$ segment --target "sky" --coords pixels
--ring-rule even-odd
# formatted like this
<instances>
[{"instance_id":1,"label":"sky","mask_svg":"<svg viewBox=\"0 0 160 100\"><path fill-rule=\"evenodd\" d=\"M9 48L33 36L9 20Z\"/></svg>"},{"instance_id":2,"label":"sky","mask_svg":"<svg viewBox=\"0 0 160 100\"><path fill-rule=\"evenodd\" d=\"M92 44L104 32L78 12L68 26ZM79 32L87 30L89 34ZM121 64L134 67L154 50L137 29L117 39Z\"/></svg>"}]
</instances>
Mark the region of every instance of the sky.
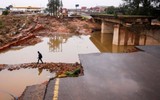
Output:
<instances>
[{"instance_id":1,"label":"sky","mask_svg":"<svg viewBox=\"0 0 160 100\"><path fill-rule=\"evenodd\" d=\"M62 0L63 4L63 7L66 8L75 8L75 4L79 4L79 8L83 6L89 7L102 6L119 6L120 3L122 3L122 0ZM18 6L27 6L42 7L46 7L46 6L48 2L48 0L0 0L0 8L4 8L9 5Z\"/></svg>"}]
</instances>

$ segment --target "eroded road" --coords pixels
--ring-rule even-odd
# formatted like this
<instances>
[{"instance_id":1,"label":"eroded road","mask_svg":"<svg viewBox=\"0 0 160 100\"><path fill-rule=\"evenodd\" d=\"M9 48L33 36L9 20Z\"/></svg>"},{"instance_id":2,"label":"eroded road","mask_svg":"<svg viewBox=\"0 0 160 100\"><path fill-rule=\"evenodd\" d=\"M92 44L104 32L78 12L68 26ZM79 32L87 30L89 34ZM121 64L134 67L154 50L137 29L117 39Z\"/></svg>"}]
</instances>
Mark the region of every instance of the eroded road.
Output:
<instances>
[{"instance_id":1,"label":"eroded road","mask_svg":"<svg viewBox=\"0 0 160 100\"><path fill-rule=\"evenodd\" d=\"M83 64L84 70L84 76L81 76L77 78L65 78L59 79L58 78L59 86L58 90L55 95L52 95L56 92L51 91L50 95L49 96L49 92L44 100L98 100L159 100L160 98L160 83L159 85L160 79L160 73L159 75L160 70L159 65L160 67L160 58L159 60L160 55L158 55L154 56L152 51L150 52L145 52L139 51L141 52L128 53L124 53L120 54L116 53L113 54L109 53L99 53L89 54L79 55L82 66ZM51 81L52 87L50 87L54 90L56 89L55 86L57 81L53 80ZM158 53L160 49L158 45L154 51ZM145 48L142 49L145 50Z\"/></svg>"}]
</instances>

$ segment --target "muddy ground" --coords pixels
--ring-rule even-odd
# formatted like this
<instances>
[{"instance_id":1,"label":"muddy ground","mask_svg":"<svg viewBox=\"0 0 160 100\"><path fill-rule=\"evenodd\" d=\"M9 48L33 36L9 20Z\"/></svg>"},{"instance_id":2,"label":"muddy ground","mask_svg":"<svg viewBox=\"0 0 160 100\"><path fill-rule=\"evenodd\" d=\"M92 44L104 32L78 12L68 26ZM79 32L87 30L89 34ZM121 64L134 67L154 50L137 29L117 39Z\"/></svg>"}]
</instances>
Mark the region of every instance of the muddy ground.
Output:
<instances>
[{"instance_id":1,"label":"muddy ground","mask_svg":"<svg viewBox=\"0 0 160 100\"><path fill-rule=\"evenodd\" d=\"M100 28L100 25L95 23L90 20L85 20L81 18L66 18L60 19L50 16L37 15L23 16L14 16L8 15L10 16L0 16L0 45L1 47L7 44L25 37L31 34L35 35L35 37L32 37L32 41L23 43L24 42L22 42L17 45L29 45L34 44L40 42L39 39L36 38L36 36L50 36L60 34L90 34L92 33L92 29L95 29ZM31 38L29 38L24 41L27 41Z\"/></svg>"}]
</instances>

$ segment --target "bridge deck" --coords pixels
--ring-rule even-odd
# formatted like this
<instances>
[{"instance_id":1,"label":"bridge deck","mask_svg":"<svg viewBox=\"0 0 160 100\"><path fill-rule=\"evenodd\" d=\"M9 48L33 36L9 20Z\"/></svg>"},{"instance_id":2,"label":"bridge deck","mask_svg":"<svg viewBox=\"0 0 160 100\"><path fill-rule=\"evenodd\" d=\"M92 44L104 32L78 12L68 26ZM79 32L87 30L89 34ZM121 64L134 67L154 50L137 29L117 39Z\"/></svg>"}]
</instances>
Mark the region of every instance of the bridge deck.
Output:
<instances>
[{"instance_id":1,"label":"bridge deck","mask_svg":"<svg viewBox=\"0 0 160 100\"><path fill-rule=\"evenodd\" d=\"M115 18L115 17L119 19L127 19L125 18L130 19L135 19L144 18L142 19L146 18L153 19L154 17L153 16L149 16L137 15L118 15L116 16L112 14L94 14L90 16L94 17L107 18Z\"/></svg>"},{"instance_id":2,"label":"bridge deck","mask_svg":"<svg viewBox=\"0 0 160 100\"><path fill-rule=\"evenodd\" d=\"M117 16L109 14L98 14L96 15L90 15L95 19L102 20L108 22L120 24L124 26L126 26L126 23L135 24L151 24L151 19L155 18L151 16L147 16L135 15L117 15Z\"/></svg>"}]
</instances>

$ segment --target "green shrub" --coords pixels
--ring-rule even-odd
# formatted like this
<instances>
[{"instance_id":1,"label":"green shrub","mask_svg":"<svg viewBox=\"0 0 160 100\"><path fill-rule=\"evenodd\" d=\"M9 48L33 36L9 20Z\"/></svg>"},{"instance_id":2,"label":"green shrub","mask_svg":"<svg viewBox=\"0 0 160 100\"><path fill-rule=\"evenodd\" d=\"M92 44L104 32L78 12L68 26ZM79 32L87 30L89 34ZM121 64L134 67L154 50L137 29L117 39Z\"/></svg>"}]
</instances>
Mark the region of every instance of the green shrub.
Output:
<instances>
[{"instance_id":1,"label":"green shrub","mask_svg":"<svg viewBox=\"0 0 160 100\"><path fill-rule=\"evenodd\" d=\"M81 71L80 68L75 69L73 72L67 71L65 74L69 77L78 77L78 75L79 75Z\"/></svg>"},{"instance_id":2,"label":"green shrub","mask_svg":"<svg viewBox=\"0 0 160 100\"><path fill-rule=\"evenodd\" d=\"M10 11L6 10L2 12L2 15L8 15L10 13L8 12Z\"/></svg>"}]
</instances>

